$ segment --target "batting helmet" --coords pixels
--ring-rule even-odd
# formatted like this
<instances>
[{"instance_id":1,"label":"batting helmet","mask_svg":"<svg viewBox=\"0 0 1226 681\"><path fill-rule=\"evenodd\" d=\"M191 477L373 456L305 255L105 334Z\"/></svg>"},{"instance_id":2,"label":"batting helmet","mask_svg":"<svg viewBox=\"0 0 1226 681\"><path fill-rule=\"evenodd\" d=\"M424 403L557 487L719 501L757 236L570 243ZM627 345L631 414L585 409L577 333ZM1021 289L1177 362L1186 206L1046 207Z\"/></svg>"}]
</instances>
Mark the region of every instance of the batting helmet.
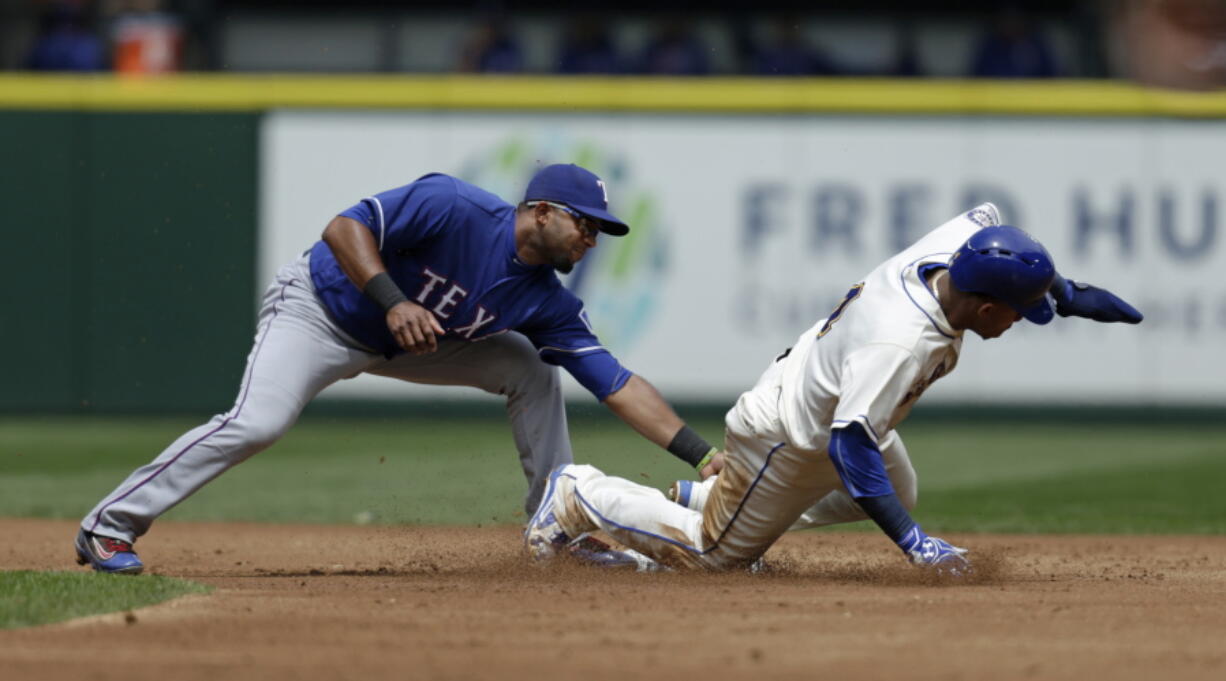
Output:
<instances>
[{"instance_id":1,"label":"batting helmet","mask_svg":"<svg viewBox=\"0 0 1226 681\"><path fill-rule=\"evenodd\" d=\"M1001 300L1019 312L1027 320L1040 325L1050 322L1053 317L1053 311L1046 295L1055 277L1055 268L1049 253L1039 242L1021 229L1005 225L985 227L976 232L955 252L950 261L949 271L953 284L961 291L982 294Z\"/></svg>"}]
</instances>

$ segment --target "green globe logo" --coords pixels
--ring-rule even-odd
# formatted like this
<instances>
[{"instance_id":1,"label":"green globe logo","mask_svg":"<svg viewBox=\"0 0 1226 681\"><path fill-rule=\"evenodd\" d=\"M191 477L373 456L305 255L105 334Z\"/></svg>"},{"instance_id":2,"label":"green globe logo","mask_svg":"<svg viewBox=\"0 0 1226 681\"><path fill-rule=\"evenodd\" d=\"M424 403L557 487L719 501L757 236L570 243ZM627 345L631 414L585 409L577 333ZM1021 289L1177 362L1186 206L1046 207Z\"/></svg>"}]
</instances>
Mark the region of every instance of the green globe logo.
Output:
<instances>
[{"instance_id":1,"label":"green globe logo","mask_svg":"<svg viewBox=\"0 0 1226 681\"><path fill-rule=\"evenodd\" d=\"M631 232L623 237L600 236L596 249L591 249L571 274L562 276L564 284L582 300L595 331L605 345L621 354L630 351L648 328L658 306L657 294L667 273L669 257L667 238L661 223L659 202L652 193L637 185L625 159L610 153L593 142L556 135L538 138L526 135L511 137L488 152L468 159L462 165L458 176L515 203L519 201L530 178L540 167L552 163L575 163L595 173L605 181L609 191L611 210L630 225Z\"/></svg>"}]
</instances>

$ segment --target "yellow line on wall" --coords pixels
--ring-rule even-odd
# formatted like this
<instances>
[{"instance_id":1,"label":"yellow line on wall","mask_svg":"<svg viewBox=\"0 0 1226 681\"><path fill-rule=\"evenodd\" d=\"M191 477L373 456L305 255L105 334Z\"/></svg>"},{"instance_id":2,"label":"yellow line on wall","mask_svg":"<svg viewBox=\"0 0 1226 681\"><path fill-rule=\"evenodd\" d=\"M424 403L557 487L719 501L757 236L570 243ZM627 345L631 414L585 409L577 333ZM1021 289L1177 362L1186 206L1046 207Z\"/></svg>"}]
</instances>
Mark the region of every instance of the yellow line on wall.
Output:
<instances>
[{"instance_id":1,"label":"yellow line on wall","mask_svg":"<svg viewBox=\"0 0 1226 681\"><path fill-rule=\"evenodd\" d=\"M282 108L584 111L710 113L832 113L1061 116L1156 116L1226 118L1226 93L1202 93L1156 90L1114 81L995 81L856 79L679 78L607 77L601 78L476 76L191 74L139 78L111 76L0 74L0 110L166 111L255 111Z\"/></svg>"}]
</instances>

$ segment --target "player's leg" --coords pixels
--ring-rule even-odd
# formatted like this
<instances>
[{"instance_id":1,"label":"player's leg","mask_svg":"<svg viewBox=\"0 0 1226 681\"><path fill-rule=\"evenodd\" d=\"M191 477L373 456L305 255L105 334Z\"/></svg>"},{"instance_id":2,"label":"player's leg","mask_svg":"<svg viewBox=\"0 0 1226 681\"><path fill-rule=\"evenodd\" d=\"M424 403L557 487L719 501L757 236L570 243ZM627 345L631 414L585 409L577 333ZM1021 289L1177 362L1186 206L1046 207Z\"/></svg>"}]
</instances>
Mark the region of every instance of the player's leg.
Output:
<instances>
[{"instance_id":1,"label":"player's leg","mask_svg":"<svg viewBox=\"0 0 1226 681\"><path fill-rule=\"evenodd\" d=\"M359 372L378 357L349 346L316 302L304 260L284 267L264 297L258 328L234 407L181 436L149 464L137 469L82 520L84 531L131 542L146 532L153 520L226 470L274 443L294 423L305 404L330 383Z\"/></svg>"},{"instance_id":2,"label":"player's leg","mask_svg":"<svg viewBox=\"0 0 1226 681\"><path fill-rule=\"evenodd\" d=\"M645 547L674 564L685 562L663 554L673 548L668 543L644 544L635 535L627 536L623 531L630 527L637 528L640 532L657 536L689 535L696 538L701 520L700 514L667 501L658 490L605 474L594 466L567 464L554 470L550 476L542 502L528 522L525 537L526 546L533 560L542 561L553 557L573 540L593 530L603 529L632 547Z\"/></svg>"},{"instance_id":3,"label":"player's leg","mask_svg":"<svg viewBox=\"0 0 1226 681\"><path fill-rule=\"evenodd\" d=\"M813 452L803 452L788 447L777 414L779 369L777 364L769 366L753 389L742 396L726 416L725 467L710 486L700 511L670 501L658 492L623 480L597 475L576 479L574 488L588 519L619 541L666 564L717 569L748 567L765 553L813 501L840 483L829 460ZM562 515L569 515L566 504L560 504Z\"/></svg>"},{"instance_id":4,"label":"player's leg","mask_svg":"<svg viewBox=\"0 0 1226 681\"><path fill-rule=\"evenodd\" d=\"M814 501L838 483L837 473L819 453L794 449L785 443L783 430L777 422L765 428L760 418L753 427L746 421L739 405L728 413L726 421L726 462L703 507L703 565L717 569L747 567L760 558Z\"/></svg>"},{"instance_id":5,"label":"player's leg","mask_svg":"<svg viewBox=\"0 0 1226 681\"><path fill-rule=\"evenodd\" d=\"M726 463L701 512L674 503L657 490L619 478L607 476L593 467L570 465L559 470L551 484L551 491L529 525L528 548L536 554L532 541L550 539L549 523L555 519L561 535L568 537L599 528L619 542L665 564L680 567L719 569L746 567L759 558L814 499L817 490L831 482L823 477L815 456L783 446L775 438L747 426L735 407L727 417Z\"/></svg>"},{"instance_id":6,"label":"player's leg","mask_svg":"<svg viewBox=\"0 0 1226 681\"><path fill-rule=\"evenodd\" d=\"M895 430L891 430L879 443L887 474L895 491L903 505L909 510L913 509L916 503L918 491L917 477L902 439ZM791 529L804 529L864 520L868 517L841 484L821 497L815 504L804 512Z\"/></svg>"},{"instance_id":7,"label":"player's leg","mask_svg":"<svg viewBox=\"0 0 1226 681\"><path fill-rule=\"evenodd\" d=\"M541 361L535 349L525 336L515 332L509 332L475 342L442 338L436 352L425 355L402 355L369 368L371 373L423 384L472 386L490 393L506 396L506 407L514 440L529 487L525 502L525 511L531 513L538 508L550 471L573 460L558 369Z\"/></svg>"},{"instance_id":8,"label":"player's leg","mask_svg":"<svg viewBox=\"0 0 1226 681\"><path fill-rule=\"evenodd\" d=\"M570 464L554 470L542 503L528 523L525 539L530 555L537 561L552 557L569 541L599 528L623 544L667 565L698 567L697 556L701 551L701 514L671 502L658 490L617 477L608 476L593 466Z\"/></svg>"}]
</instances>

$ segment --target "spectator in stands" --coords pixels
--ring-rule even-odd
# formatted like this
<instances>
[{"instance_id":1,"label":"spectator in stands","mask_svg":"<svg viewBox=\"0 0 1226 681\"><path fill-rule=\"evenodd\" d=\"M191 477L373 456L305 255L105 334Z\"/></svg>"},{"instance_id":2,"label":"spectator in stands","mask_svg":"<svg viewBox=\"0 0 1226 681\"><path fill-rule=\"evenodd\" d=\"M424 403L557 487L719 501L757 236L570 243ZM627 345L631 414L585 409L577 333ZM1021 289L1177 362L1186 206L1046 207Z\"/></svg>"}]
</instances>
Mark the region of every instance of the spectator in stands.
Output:
<instances>
[{"instance_id":1,"label":"spectator in stands","mask_svg":"<svg viewBox=\"0 0 1226 681\"><path fill-rule=\"evenodd\" d=\"M114 15L111 21L111 37L114 55L113 67L116 72L127 74L164 74L181 70L185 31L177 13L171 10L163 0L115 0L109 4Z\"/></svg>"},{"instance_id":2,"label":"spectator in stands","mask_svg":"<svg viewBox=\"0 0 1226 681\"><path fill-rule=\"evenodd\" d=\"M707 47L702 40L691 32L683 19L671 19L665 22L645 50L640 67L640 71L648 74L686 76L695 76L708 75L711 70Z\"/></svg>"},{"instance_id":3,"label":"spectator in stands","mask_svg":"<svg viewBox=\"0 0 1226 681\"><path fill-rule=\"evenodd\" d=\"M462 49L460 69L469 72L500 73L514 73L524 70L523 56L518 42L511 33L505 20L499 16L485 20L480 24Z\"/></svg>"},{"instance_id":4,"label":"spectator in stands","mask_svg":"<svg viewBox=\"0 0 1226 681\"><path fill-rule=\"evenodd\" d=\"M593 15L585 15L577 18L570 23L563 34L556 72L564 74L612 74L621 73L626 69L622 59L618 54L604 21Z\"/></svg>"},{"instance_id":5,"label":"spectator in stands","mask_svg":"<svg viewBox=\"0 0 1226 681\"><path fill-rule=\"evenodd\" d=\"M91 27L88 14L80 1L63 0L46 4L39 15L39 30L34 42L24 60L26 69L52 71L98 71L108 68L105 46Z\"/></svg>"},{"instance_id":6,"label":"spectator in stands","mask_svg":"<svg viewBox=\"0 0 1226 681\"><path fill-rule=\"evenodd\" d=\"M1054 57L1047 39L1017 4L1005 3L994 15L973 53L970 69L971 77L994 78L1050 78L1058 75Z\"/></svg>"},{"instance_id":7,"label":"spectator in stands","mask_svg":"<svg viewBox=\"0 0 1226 681\"><path fill-rule=\"evenodd\" d=\"M758 75L769 76L803 76L836 75L846 73L844 69L821 50L808 43L800 30L800 22L794 17L782 17L773 22L769 40L756 44L751 57L751 72Z\"/></svg>"}]
</instances>

